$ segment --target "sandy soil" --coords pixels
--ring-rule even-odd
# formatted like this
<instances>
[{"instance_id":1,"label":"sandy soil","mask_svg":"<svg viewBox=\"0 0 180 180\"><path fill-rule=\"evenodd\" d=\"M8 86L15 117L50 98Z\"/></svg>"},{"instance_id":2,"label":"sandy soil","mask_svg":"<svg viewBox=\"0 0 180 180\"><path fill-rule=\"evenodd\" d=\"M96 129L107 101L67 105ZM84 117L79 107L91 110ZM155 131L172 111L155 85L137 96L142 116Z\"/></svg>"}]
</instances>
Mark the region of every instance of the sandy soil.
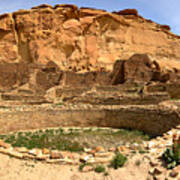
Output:
<instances>
[{"instance_id":1,"label":"sandy soil","mask_svg":"<svg viewBox=\"0 0 180 180\"><path fill-rule=\"evenodd\" d=\"M119 170L110 169L106 169L109 174L108 176L104 176L104 173L100 174L93 172L95 171L87 172L81 172L78 170L78 166L63 165L53 164L48 164L41 162L37 162L26 160L21 160L10 157L6 155L0 154L0 180L137 180L147 180L149 167L148 162L148 160L144 159L142 155L136 155L129 159L125 166L125 167L117 169ZM137 165L136 161L139 161L138 165Z\"/></svg>"}]
</instances>

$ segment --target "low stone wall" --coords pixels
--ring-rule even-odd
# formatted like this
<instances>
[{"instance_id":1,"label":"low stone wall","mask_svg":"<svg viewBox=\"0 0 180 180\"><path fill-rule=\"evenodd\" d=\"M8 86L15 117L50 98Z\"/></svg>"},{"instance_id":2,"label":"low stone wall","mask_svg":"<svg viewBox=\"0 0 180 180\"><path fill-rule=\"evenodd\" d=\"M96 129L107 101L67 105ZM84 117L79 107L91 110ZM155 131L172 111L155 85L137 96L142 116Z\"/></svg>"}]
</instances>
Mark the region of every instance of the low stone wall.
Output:
<instances>
[{"instance_id":1,"label":"low stone wall","mask_svg":"<svg viewBox=\"0 0 180 180\"><path fill-rule=\"evenodd\" d=\"M169 131L161 136L156 138L149 141L145 141L137 147L137 143L132 144L133 146L126 144L115 146L105 150L102 146L98 146L94 148L84 148L84 150L80 152L73 152L54 150L45 148L41 149L33 148L35 149L28 149L24 147L14 147L4 141L0 140L0 153L16 158L23 160L31 160L40 161L46 163L61 165L80 165L79 168L82 167L81 171L84 172L94 171L98 164L102 164L106 167L110 165L110 164L114 158L119 152L128 157L128 160L132 158L135 154L138 159L142 156L143 163L145 159L149 163L150 167L148 173L151 179L158 179L159 176L162 179L179 179L180 175L180 166L176 166L175 168L167 170L167 168L162 160L162 153L164 153L167 148L172 148L174 135L175 133L178 137L180 134L180 126L176 126L178 127ZM71 132L69 129L63 128L63 130ZM116 131L117 130L108 128L112 131ZM138 164L139 160L133 163ZM80 166L84 164L84 167ZM85 163L87 164L85 167ZM141 147L141 149L138 148Z\"/></svg>"},{"instance_id":2,"label":"low stone wall","mask_svg":"<svg viewBox=\"0 0 180 180\"><path fill-rule=\"evenodd\" d=\"M95 126L102 127L125 128L135 129L140 130L152 135L160 135L165 132L178 125L180 122L179 112L177 107L173 110L170 108L160 105L142 105L110 106L101 106L83 105L79 106L75 105L61 106L55 105L57 106L51 107L52 106L46 107L36 106L20 108L21 107L16 107L16 109L11 108L7 108L1 109L0 116L0 133L7 133L12 131L27 130L59 126L63 127L72 126L88 127Z\"/></svg>"},{"instance_id":3,"label":"low stone wall","mask_svg":"<svg viewBox=\"0 0 180 180\"><path fill-rule=\"evenodd\" d=\"M86 163L97 164L101 163L102 164L106 164L110 162L113 158L115 156L116 152L118 152L123 148L119 147L117 148L113 148L110 150L106 151L103 147L99 146L94 149L87 149L85 148L83 152L71 152L65 151L51 150L46 148L40 149L35 148L30 150L24 147L12 147L11 144L5 143L4 141L0 140L0 153L8 155L15 158L27 160L29 159L42 161L48 163L67 164L74 165L78 165L82 163ZM131 149L126 149L128 150L124 153L129 153Z\"/></svg>"}]
</instances>

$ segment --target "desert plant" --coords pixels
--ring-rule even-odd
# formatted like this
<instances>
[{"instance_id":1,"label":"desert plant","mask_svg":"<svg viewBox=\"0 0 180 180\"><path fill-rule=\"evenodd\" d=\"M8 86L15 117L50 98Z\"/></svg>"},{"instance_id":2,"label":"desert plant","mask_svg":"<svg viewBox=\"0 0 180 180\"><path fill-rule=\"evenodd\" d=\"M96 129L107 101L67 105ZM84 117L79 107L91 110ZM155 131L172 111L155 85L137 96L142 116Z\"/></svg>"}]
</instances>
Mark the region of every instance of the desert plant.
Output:
<instances>
[{"instance_id":1,"label":"desert plant","mask_svg":"<svg viewBox=\"0 0 180 180\"><path fill-rule=\"evenodd\" d=\"M86 165L86 163L82 163L81 165L80 163L79 170L80 171L84 170L83 169Z\"/></svg>"},{"instance_id":2,"label":"desert plant","mask_svg":"<svg viewBox=\"0 0 180 180\"><path fill-rule=\"evenodd\" d=\"M166 163L167 164L167 168L170 169L171 169L180 164L180 135L177 139L177 135L173 135L173 144L171 148L167 148L165 152L163 153L162 158Z\"/></svg>"},{"instance_id":3,"label":"desert plant","mask_svg":"<svg viewBox=\"0 0 180 180\"><path fill-rule=\"evenodd\" d=\"M135 163L136 166L140 166L141 162L140 160L136 160Z\"/></svg>"},{"instance_id":4,"label":"desert plant","mask_svg":"<svg viewBox=\"0 0 180 180\"><path fill-rule=\"evenodd\" d=\"M144 154L149 152L141 149L139 150L139 154Z\"/></svg>"},{"instance_id":5,"label":"desert plant","mask_svg":"<svg viewBox=\"0 0 180 180\"><path fill-rule=\"evenodd\" d=\"M61 128L59 128L59 133L62 134L63 134L64 130Z\"/></svg>"},{"instance_id":6,"label":"desert plant","mask_svg":"<svg viewBox=\"0 0 180 180\"><path fill-rule=\"evenodd\" d=\"M118 168L123 166L127 160L127 158L123 155L121 153L117 153L111 162L110 165L112 167L115 169L119 169Z\"/></svg>"},{"instance_id":7,"label":"desert plant","mask_svg":"<svg viewBox=\"0 0 180 180\"><path fill-rule=\"evenodd\" d=\"M104 176L109 176L109 174L106 170L106 172L104 172Z\"/></svg>"},{"instance_id":8,"label":"desert plant","mask_svg":"<svg viewBox=\"0 0 180 180\"><path fill-rule=\"evenodd\" d=\"M177 161L174 154L172 149L171 148L167 148L165 152L163 153L162 158L166 163L167 164L167 168L170 169L174 168L177 164Z\"/></svg>"},{"instance_id":9,"label":"desert plant","mask_svg":"<svg viewBox=\"0 0 180 180\"><path fill-rule=\"evenodd\" d=\"M81 165L80 163L79 170L79 171L83 171L84 167L87 166L92 166L92 164L88 163L82 163Z\"/></svg>"},{"instance_id":10,"label":"desert plant","mask_svg":"<svg viewBox=\"0 0 180 180\"><path fill-rule=\"evenodd\" d=\"M105 172L105 167L102 165L97 165L94 170L95 172L100 173Z\"/></svg>"},{"instance_id":11,"label":"desert plant","mask_svg":"<svg viewBox=\"0 0 180 180\"><path fill-rule=\"evenodd\" d=\"M71 128L68 129L69 133L69 134L73 134L73 129Z\"/></svg>"},{"instance_id":12,"label":"desert plant","mask_svg":"<svg viewBox=\"0 0 180 180\"><path fill-rule=\"evenodd\" d=\"M175 156L176 159L179 160L180 160L180 134L178 137L175 133L173 136L173 145L172 149L173 147L173 152Z\"/></svg>"}]
</instances>

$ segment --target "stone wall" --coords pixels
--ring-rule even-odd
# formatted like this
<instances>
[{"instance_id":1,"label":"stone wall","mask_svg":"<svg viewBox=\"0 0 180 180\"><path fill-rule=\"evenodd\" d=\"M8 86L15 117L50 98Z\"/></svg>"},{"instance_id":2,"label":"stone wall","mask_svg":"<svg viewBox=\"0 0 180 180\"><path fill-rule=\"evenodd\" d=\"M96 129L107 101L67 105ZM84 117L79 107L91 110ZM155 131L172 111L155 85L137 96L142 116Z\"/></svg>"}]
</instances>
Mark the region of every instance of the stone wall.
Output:
<instances>
[{"instance_id":1,"label":"stone wall","mask_svg":"<svg viewBox=\"0 0 180 180\"><path fill-rule=\"evenodd\" d=\"M88 127L106 127L135 129L140 130L152 135L158 135L162 134L166 132L172 128L177 126L180 122L179 112L175 110L165 108L165 107L157 105L143 105L111 106L103 106L79 105L71 105L59 107L57 105L53 109L49 107L43 107L39 108L35 107L27 108L19 108L1 111L0 120L0 133L7 133L12 131L27 130L43 128L52 127L60 127L58 126L67 127L75 126ZM3 120L6 119L6 121Z\"/></svg>"}]
</instances>

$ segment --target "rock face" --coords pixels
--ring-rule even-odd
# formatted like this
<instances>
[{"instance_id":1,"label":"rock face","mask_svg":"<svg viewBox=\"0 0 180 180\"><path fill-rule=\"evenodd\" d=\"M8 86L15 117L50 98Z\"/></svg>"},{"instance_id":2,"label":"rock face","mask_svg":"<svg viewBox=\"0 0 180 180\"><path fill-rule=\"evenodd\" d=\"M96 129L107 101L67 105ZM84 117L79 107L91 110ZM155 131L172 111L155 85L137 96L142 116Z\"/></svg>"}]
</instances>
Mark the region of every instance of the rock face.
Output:
<instances>
[{"instance_id":1,"label":"rock face","mask_svg":"<svg viewBox=\"0 0 180 180\"><path fill-rule=\"evenodd\" d=\"M166 81L170 79L169 75L162 77L159 72L153 73L151 68L170 69L171 73L173 68L180 69L180 63L176 60L180 59L180 37L175 35L169 31L171 29L166 25L160 25L139 16L137 10L133 9L127 9L122 11L110 13L105 11L87 8L78 8L73 5L57 5L53 7L44 4L29 10L20 10L11 14L4 14L0 16L0 90L7 90L12 89L27 83L37 90L42 89L46 90L54 86L64 83L68 85L87 84L100 83L109 84L109 82L116 84L121 83L132 77L138 76L138 80L146 80L157 79ZM136 54L147 54L152 60L156 60L155 62L142 66L140 71L136 72L136 67L139 66L144 59L144 57L139 61L135 60L138 58L131 55ZM111 79L107 73L113 71L114 62L116 66L120 67L119 71L124 70L124 73L119 74L118 78ZM132 61L124 64L124 61L116 62L117 59L126 60L131 57ZM86 72L85 76L79 75ZM76 83L81 80L81 83ZM61 81L62 78L66 80Z\"/></svg>"},{"instance_id":2,"label":"rock face","mask_svg":"<svg viewBox=\"0 0 180 180\"><path fill-rule=\"evenodd\" d=\"M122 11L110 13L105 11L87 8L78 8L73 5L57 5L53 7L44 4L29 10L22 10L9 14L0 15L0 109L1 113L0 122L1 127L0 132L5 132L17 130L52 126L107 126L119 128L134 128L155 134L162 133L180 123L179 112L175 112L178 107L172 105L173 113L169 110L166 114L166 109L162 108L163 102L171 98L175 99L180 97L180 60L180 37L170 32L170 27L166 25L160 25L141 17L135 9L127 9ZM68 103L69 107L63 108L56 112L56 106L67 105ZM26 113L24 107L20 105L29 106ZM47 103L51 106L44 110ZM94 107L90 110L89 105ZM119 105L118 109L115 105ZM13 115L11 111L15 112Z\"/></svg>"},{"instance_id":3,"label":"rock face","mask_svg":"<svg viewBox=\"0 0 180 180\"><path fill-rule=\"evenodd\" d=\"M29 62L44 64L50 61L56 62L60 69L65 70L83 71L96 70L103 68L107 70L112 70L113 63L118 59L127 59L135 53L147 53L157 60L168 59L176 60L180 58L180 38L170 32L168 26L160 25L145 19L138 15L137 10L125 10L114 13L109 13L105 11L85 8L78 9L76 6L70 5L58 5L53 8L47 5L42 5L29 10L20 10L17 12L10 14L5 14L0 16L0 51L1 53L0 60L8 62Z\"/></svg>"}]
</instances>

